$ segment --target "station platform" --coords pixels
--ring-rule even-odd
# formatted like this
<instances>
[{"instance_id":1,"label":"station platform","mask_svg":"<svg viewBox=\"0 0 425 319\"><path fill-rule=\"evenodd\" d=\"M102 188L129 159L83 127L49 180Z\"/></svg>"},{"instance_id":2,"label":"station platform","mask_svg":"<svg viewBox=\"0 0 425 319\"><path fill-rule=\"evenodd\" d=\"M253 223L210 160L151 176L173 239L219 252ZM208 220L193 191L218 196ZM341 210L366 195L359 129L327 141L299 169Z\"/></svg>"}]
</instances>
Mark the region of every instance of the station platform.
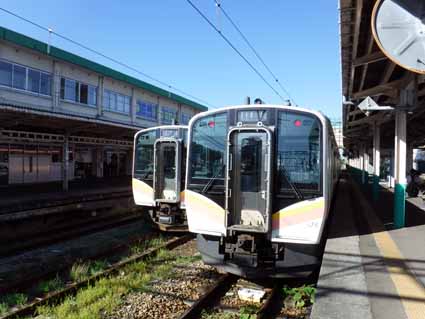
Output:
<instances>
[{"instance_id":1,"label":"station platform","mask_svg":"<svg viewBox=\"0 0 425 319\"><path fill-rule=\"evenodd\" d=\"M392 229L393 211L393 192L382 186L379 201L373 203L367 187L364 192L347 174L341 178L337 191L329 227L329 232L318 282L316 300L312 310L311 319L376 319L384 319L425 318L425 213L422 200L410 199L406 201L406 227L402 229Z\"/></svg>"},{"instance_id":2,"label":"station platform","mask_svg":"<svg viewBox=\"0 0 425 319\"><path fill-rule=\"evenodd\" d=\"M112 194L119 194L123 195L127 193L131 197L131 177L125 176L123 177L97 178L86 180L78 180L69 182L69 191L63 191L61 182L53 183L9 186L0 188L0 215L20 211L47 207L52 206L63 205L80 201L96 200L106 198Z\"/></svg>"}]
</instances>

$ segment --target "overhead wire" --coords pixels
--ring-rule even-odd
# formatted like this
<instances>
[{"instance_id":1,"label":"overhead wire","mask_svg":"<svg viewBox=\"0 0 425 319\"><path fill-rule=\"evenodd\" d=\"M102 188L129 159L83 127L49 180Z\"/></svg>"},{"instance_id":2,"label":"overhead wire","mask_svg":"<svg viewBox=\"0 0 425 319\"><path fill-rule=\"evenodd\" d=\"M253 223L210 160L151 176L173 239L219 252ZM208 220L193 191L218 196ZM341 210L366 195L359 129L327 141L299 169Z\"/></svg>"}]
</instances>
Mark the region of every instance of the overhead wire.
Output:
<instances>
[{"instance_id":1,"label":"overhead wire","mask_svg":"<svg viewBox=\"0 0 425 319\"><path fill-rule=\"evenodd\" d=\"M289 92L289 90L284 87L277 77L272 71L271 69L265 62L258 52L244 34L238 26L233 20L223 7L221 3L219 1L215 0L214 1L218 9L223 13L226 18L237 31L244 41L252 51L265 68L274 79L275 81L279 86L282 90L295 105L297 105L296 101L294 100Z\"/></svg>"},{"instance_id":2,"label":"overhead wire","mask_svg":"<svg viewBox=\"0 0 425 319\"><path fill-rule=\"evenodd\" d=\"M246 63L262 80L274 93L282 99L282 101L286 101L285 100L282 96L267 80L253 65L235 46L210 20L191 0L186 0L199 15L215 30L232 49L243 59Z\"/></svg>"},{"instance_id":3,"label":"overhead wire","mask_svg":"<svg viewBox=\"0 0 425 319\"><path fill-rule=\"evenodd\" d=\"M177 88L174 86L156 78L129 65L129 64L122 62L103 53L87 46L68 37L54 31L50 28L46 27L17 14L11 11L4 8L0 7L0 10L15 17L33 25L40 29L48 32L58 37L82 48L86 50L102 57L116 64L126 68L155 82L160 84L168 89L169 93L173 93L170 91L172 90L186 96L198 101L211 107L217 108L204 100Z\"/></svg>"}]
</instances>

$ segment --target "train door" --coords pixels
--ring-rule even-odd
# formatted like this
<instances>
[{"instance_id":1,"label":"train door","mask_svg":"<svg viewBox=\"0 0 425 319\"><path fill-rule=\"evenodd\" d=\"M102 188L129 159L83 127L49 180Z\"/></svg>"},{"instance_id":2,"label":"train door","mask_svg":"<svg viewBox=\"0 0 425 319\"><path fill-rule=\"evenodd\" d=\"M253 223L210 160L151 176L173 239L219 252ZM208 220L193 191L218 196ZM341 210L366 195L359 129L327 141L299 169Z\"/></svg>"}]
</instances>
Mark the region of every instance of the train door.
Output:
<instances>
[{"instance_id":1,"label":"train door","mask_svg":"<svg viewBox=\"0 0 425 319\"><path fill-rule=\"evenodd\" d=\"M226 205L226 210L228 211L227 222L228 229L258 232L267 232L270 227L270 191L271 171L272 167L271 162L271 147L272 147L270 131L264 128L236 128L229 131L228 142L227 188Z\"/></svg>"},{"instance_id":2,"label":"train door","mask_svg":"<svg viewBox=\"0 0 425 319\"><path fill-rule=\"evenodd\" d=\"M180 192L181 184L180 186L181 174L180 166L181 160L181 141L171 138L160 138L155 142L154 149L154 197L157 202L162 202L175 203L180 201Z\"/></svg>"}]
</instances>

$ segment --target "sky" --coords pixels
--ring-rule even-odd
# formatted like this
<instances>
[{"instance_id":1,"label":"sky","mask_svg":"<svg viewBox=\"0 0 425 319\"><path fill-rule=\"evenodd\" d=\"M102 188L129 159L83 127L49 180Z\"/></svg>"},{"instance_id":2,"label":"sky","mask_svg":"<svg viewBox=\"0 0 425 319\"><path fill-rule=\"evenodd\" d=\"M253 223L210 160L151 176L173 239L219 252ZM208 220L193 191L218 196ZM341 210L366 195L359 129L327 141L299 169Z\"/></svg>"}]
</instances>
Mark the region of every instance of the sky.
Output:
<instances>
[{"instance_id":1,"label":"sky","mask_svg":"<svg viewBox=\"0 0 425 319\"><path fill-rule=\"evenodd\" d=\"M279 104L283 102L197 13L186 0L123 0L119 1L105 0L75 0L71 1L57 0L2 0L0 6L88 46L201 99L216 107L243 104L246 96L259 97L269 104ZM222 7L239 27L298 105L323 112L333 120L341 117L341 80L339 42L338 8L336 0L295 1L291 0L221 0ZM285 93L275 84L273 79L223 15L219 14L213 0L191 0L205 14L277 90L286 99ZM51 44L159 86L155 82L63 40L53 36ZM0 25L43 41L48 42L48 33L5 13L0 10Z\"/></svg>"}]
</instances>

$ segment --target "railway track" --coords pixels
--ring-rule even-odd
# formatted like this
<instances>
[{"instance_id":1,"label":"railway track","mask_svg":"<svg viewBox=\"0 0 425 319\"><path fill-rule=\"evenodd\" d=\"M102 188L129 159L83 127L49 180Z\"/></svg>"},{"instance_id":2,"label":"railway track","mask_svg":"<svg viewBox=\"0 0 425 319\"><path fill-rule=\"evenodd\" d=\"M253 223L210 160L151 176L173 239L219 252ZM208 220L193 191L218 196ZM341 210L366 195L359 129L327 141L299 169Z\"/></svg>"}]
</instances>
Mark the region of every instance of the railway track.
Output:
<instances>
[{"instance_id":1,"label":"railway track","mask_svg":"<svg viewBox=\"0 0 425 319\"><path fill-rule=\"evenodd\" d=\"M192 239L194 235L189 234L176 238L174 238L157 247L148 249L144 252L140 254L137 254L113 264L105 270L90 277L84 280L70 284L65 288L48 294L41 298L39 298L34 301L8 313L1 317L0 319L9 319L33 315L38 307L49 304L50 305L59 302L68 296L73 295L81 288L85 287L105 277L118 274L121 269L133 263L149 259L155 257L161 250L166 249L170 250L183 244Z\"/></svg>"},{"instance_id":2,"label":"railway track","mask_svg":"<svg viewBox=\"0 0 425 319\"><path fill-rule=\"evenodd\" d=\"M122 198L128 198L132 196L131 191L120 191L101 194L89 194L85 196L79 196L67 198L51 199L46 198L46 201L29 201L11 204L8 206L4 206L0 207L0 221L2 222L27 218L30 216L36 216L53 214L79 209L85 205L89 207L91 204L102 201L115 200Z\"/></svg>"},{"instance_id":3,"label":"railway track","mask_svg":"<svg viewBox=\"0 0 425 319\"><path fill-rule=\"evenodd\" d=\"M109 216L86 220L50 230L37 233L32 233L22 237L18 238L14 241L9 243L9 245L2 245L0 248L0 257L4 257L16 255L28 251L37 249L49 245L68 240L92 233L102 231L127 224L134 222L141 219L143 215L134 213L126 214L121 213L121 214L113 216Z\"/></svg>"},{"instance_id":4,"label":"railway track","mask_svg":"<svg viewBox=\"0 0 425 319\"><path fill-rule=\"evenodd\" d=\"M229 319L252 318L271 318L282 319L286 317L304 319L308 318L309 309L294 309L289 303L284 306L284 284L297 289L302 283L298 280L284 280L273 282L267 280L259 284L228 274L220 274L212 267L202 263L193 241L178 248L173 253L179 257L172 257L167 261L172 268L167 275L148 284L141 293L137 292L125 296L117 309L105 317L100 317L106 319L124 319L141 318L152 319L191 318L210 319L225 318ZM266 292L259 302L240 299L238 292L240 288L255 289ZM190 262L177 261L182 258L190 258Z\"/></svg>"},{"instance_id":5,"label":"railway track","mask_svg":"<svg viewBox=\"0 0 425 319\"><path fill-rule=\"evenodd\" d=\"M31 287L36 283L50 278L58 274L68 272L74 263L80 259L73 259L65 258L66 262L59 262L55 264L58 265L49 269L38 272L40 269L33 269L30 274L17 280L0 282L0 295L10 293L14 291L24 291ZM138 235L117 244L112 244L108 249L81 259L88 261L95 261L118 255L129 250L130 247L155 238L159 238L159 233L153 229L152 231L142 236ZM131 224L133 221L127 221L126 223L120 224L121 225ZM119 227L118 224L114 224L113 227ZM107 230L111 228L107 228L102 230ZM26 259L31 259L27 257Z\"/></svg>"},{"instance_id":6,"label":"railway track","mask_svg":"<svg viewBox=\"0 0 425 319\"><path fill-rule=\"evenodd\" d=\"M179 319L192 319L201 318L204 311L210 311L218 307L221 311L234 313L236 314L239 309L225 309L219 304L222 298L238 280L236 276L229 274L224 275L213 285L187 310L181 315ZM282 307L282 290L283 284L275 284L258 310L251 314L255 319L268 319L277 317Z\"/></svg>"},{"instance_id":7,"label":"railway track","mask_svg":"<svg viewBox=\"0 0 425 319\"><path fill-rule=\"evenodd\" d=\"M114 264L103 272L86 280L69 284L64 290L51 293L36 301L5 316L7 319L34 313L37 308L43 305L54 305L47 310L36 311L44 317L60 317L64 314L63 309L71 302L75 308L70 316L75 317L86 310L87 305L75 303L94 291L101 285L115 291L113 287L117 280L131 285L133 276L141 277L148 275L149 280L141 284L140 279L136 279L137 284L134 289L118 295L120 302L115 306L114 310L104 313L93 314L93 318L115 319L144 318L154 319L185 318L242 318L260 318L285 318L287 313L292 318L308 318L308 311L300 313L288 312L288 308L282 308L284 302L282 285L292 284L288 281L281 281L273 283L265 282L260 285L229 274L224 275L217 272L214 268L203 264L196 249L196 241L190 236L174 239L163 245ZM238 295L241 288L256 288L266 293L259 302L241 300ZM291 283L296 287L300 285L299 281ZM175 247L172 251L160 251L165 248L171 249ZM104 280L94 283L103 277ZM148 260L143 263L137 263L144 260ZM102 299L103 295L97 297ZM105 280L110 283L105 284Z\"/></svg>"}]
</instances>

